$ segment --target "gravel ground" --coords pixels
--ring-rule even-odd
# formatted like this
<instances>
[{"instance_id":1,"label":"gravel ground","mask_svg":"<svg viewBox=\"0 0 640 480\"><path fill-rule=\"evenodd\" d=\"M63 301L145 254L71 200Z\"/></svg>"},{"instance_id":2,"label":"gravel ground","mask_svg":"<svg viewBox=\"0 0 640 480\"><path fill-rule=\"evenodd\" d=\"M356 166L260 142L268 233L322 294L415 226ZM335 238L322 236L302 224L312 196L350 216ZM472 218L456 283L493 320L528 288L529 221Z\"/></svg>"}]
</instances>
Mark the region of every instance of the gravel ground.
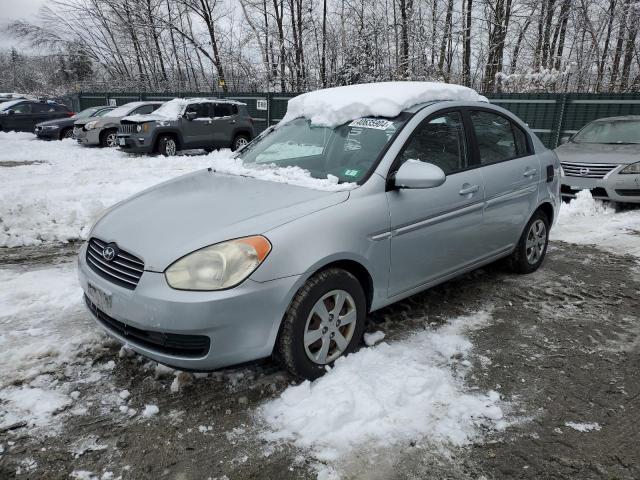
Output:
<instances>
[{"instance_id":1,"label":"gravel ground","mask_svg":"<svg viewBox=\"0 0 640 480\"><path fill-rule=\"evenodd\" d=\"M473 367L467 377L469 388L499 391L511 407L507 413L511 423L505 431L488 433L483 440L466 448L442 450L425 442L413 442L383 451L353 452L340 467L341 478L406 479L578 478L640 479L640 307L640 269L635 258L604 253L589 247L554 242L542 269L528 277L509 274L499 263L477 271L370 315L370 331L383 330L388 342L403 338L411 331L484 309L491 309L493 321L469 334L474 344ZM294 380L270 360L223 371L186 383L179 392L171 392L172 375L145 367L139 356L119 356L119 345L107 341L98 349L87 350L72 368L50 373L62 382L72 382L87 410L64 418L61 431L53 435L32 435L19 425L1 432L0 479L50 479L87 478L90 471L98 478L149 479L265 479L301 479L318 477L318 463L299 450L285 444L272 444L262 439L254 410L266 400L276 397ZM0 266L23 267L69 261L76 245L63 247L0 249ZM160 413L151 419L119 411L117 393L129 390L128 406L158 405ZM591 431L579 431L566 424L574 424L594 424Z\"/></svg>"}]
</instances>

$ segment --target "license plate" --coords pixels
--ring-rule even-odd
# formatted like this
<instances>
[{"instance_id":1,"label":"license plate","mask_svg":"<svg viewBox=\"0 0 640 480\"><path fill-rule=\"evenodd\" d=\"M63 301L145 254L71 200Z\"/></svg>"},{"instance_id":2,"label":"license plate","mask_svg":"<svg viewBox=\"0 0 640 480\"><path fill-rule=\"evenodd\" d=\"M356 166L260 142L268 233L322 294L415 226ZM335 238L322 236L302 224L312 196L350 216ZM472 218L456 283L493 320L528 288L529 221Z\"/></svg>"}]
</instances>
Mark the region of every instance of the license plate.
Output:
<instances>
[{"instance_id":1,"label":"license plate","mask_svg":"<svg viewBox=\"0 0 640 480\"><path fill-rule=\"evenodd\" d=\"M120 146L124 146L126 144L125 139L126 138L120 138L118 139L119 143Z\"/></svg>"},{"instance_id":2,"label":"license plate","mask_svg":"<svg viewBox=\"0 0 640 480\"><path fill-rule=\"evenodd\" d=\"M99 309L103 311L107 311L111 309L112 303L112 296L108 293L88 282L87 289L87 295L90 299Z\"/></svg>"}]
</instances>

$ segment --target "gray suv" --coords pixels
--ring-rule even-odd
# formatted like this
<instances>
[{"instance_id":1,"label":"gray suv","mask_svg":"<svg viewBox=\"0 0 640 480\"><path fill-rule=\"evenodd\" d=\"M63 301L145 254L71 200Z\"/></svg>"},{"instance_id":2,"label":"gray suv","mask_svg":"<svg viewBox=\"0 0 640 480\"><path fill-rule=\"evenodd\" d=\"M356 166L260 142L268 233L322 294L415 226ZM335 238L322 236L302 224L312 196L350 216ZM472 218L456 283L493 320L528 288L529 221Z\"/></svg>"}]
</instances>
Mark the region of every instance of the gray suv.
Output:
<instances>
[{"instance_id":1,"label":"gray suv","mask_svg":"<svg viewBox=\"0 0 640 480\"><path fill-rule=\"evenodd\" d=\"M204 149L208 151L218 148L230 148L236 151L247 144L254 136L253 120L248 112L245 104L231 100L209 99L175 99L166 103L151 115L135 115L123 118L118 131L117 140L120 148L130 153L159 153L166 156L174 155L178 150L193 149Z\"/></svg>"},{"instance_id":2,"label":"gray suv","mask_svg":"<svg viewBox=\"0 0 640 480\"><path fill-rule=\"evenodd\" d=\"M121 105L98 119L92 118L88 118L79 120L74 123L73 137L82 145L88 146L117 147L116 134L121 119L126 116L133 115L149 114L161 106L163 102L155 101L138 101Z\"/></svg>"}]
</instances>

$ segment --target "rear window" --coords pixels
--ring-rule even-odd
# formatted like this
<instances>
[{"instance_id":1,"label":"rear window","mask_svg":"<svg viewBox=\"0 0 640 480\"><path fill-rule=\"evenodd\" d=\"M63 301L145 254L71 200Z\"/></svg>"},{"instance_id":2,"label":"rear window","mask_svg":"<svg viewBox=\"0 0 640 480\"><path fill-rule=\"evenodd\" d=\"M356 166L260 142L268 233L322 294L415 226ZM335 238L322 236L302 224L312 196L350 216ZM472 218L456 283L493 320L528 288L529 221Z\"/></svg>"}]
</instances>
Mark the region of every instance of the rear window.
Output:
<instances>
[{"instance_id":1,"label":"rear window","mask_svg":"<svg viewBox=\"0 0 640 480\"><path fill-rule=\"evenodd\" d=\"M221 103L215 103L214 106L214 117L223 117L230 116L237 112L237 106L229 104ZM236 111L233 111L232 107L235 107Z\"/></svg>"}]
</instances>

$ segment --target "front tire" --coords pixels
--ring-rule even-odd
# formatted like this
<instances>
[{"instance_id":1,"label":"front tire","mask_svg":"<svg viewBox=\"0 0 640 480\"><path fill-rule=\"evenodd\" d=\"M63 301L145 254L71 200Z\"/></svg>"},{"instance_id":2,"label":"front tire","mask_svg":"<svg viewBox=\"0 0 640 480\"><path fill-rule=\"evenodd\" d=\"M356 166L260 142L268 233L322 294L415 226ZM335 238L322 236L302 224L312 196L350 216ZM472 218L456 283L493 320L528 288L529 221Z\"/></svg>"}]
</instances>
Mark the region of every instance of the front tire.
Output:
<instances>
[{"instance_id":1,"label":"front tire","mask_svg":"<svg viewBox=\"0 0 640 480\"><path fill-rule=\"evenodd\" d=\"M101 135L101 146L104 148L113 148L117 147L117 129L110 129L106 131Z\"/></svg>"},{"instance_id":2,"label":"front tire","mask_svg":"<svg viewBox=\"0 0 640 480\"><path fill-rule=\"evenodd\" d=\"M320 272L310 278L295 296L285 315L276 344L276 356L293 375L312 380L324 374L327 366L332 365L336 359L355 351L361 342L365 327L367 304L363 289L356 277L343 269L331 268Z\"/></svg>"},{"instance_id":3,"label":"front tire","mask_svg":"<svg viewBox=\"0 0 640 480\"><path fill-rule=\"evenodd\" d=\"M177 143L174 137L165 135L160 138L158 142L158 151L161 155L166 156L172 156L176 155L177 149Z\"/></svg>"},{"instance_id":4,"label":"front tire","mask_svg":"<svg viewBox=\"0 0 640 480\"><path fill-rule=\"evenodd\" d=\"M546 214L538 209L530 219L526 226L522 235L515 249L510 258L510 263L511 269L517 273L526 274L536 271L542 263L545 257L548 245L549 229L549 221Z\"/></svg>"}]
</instances>

